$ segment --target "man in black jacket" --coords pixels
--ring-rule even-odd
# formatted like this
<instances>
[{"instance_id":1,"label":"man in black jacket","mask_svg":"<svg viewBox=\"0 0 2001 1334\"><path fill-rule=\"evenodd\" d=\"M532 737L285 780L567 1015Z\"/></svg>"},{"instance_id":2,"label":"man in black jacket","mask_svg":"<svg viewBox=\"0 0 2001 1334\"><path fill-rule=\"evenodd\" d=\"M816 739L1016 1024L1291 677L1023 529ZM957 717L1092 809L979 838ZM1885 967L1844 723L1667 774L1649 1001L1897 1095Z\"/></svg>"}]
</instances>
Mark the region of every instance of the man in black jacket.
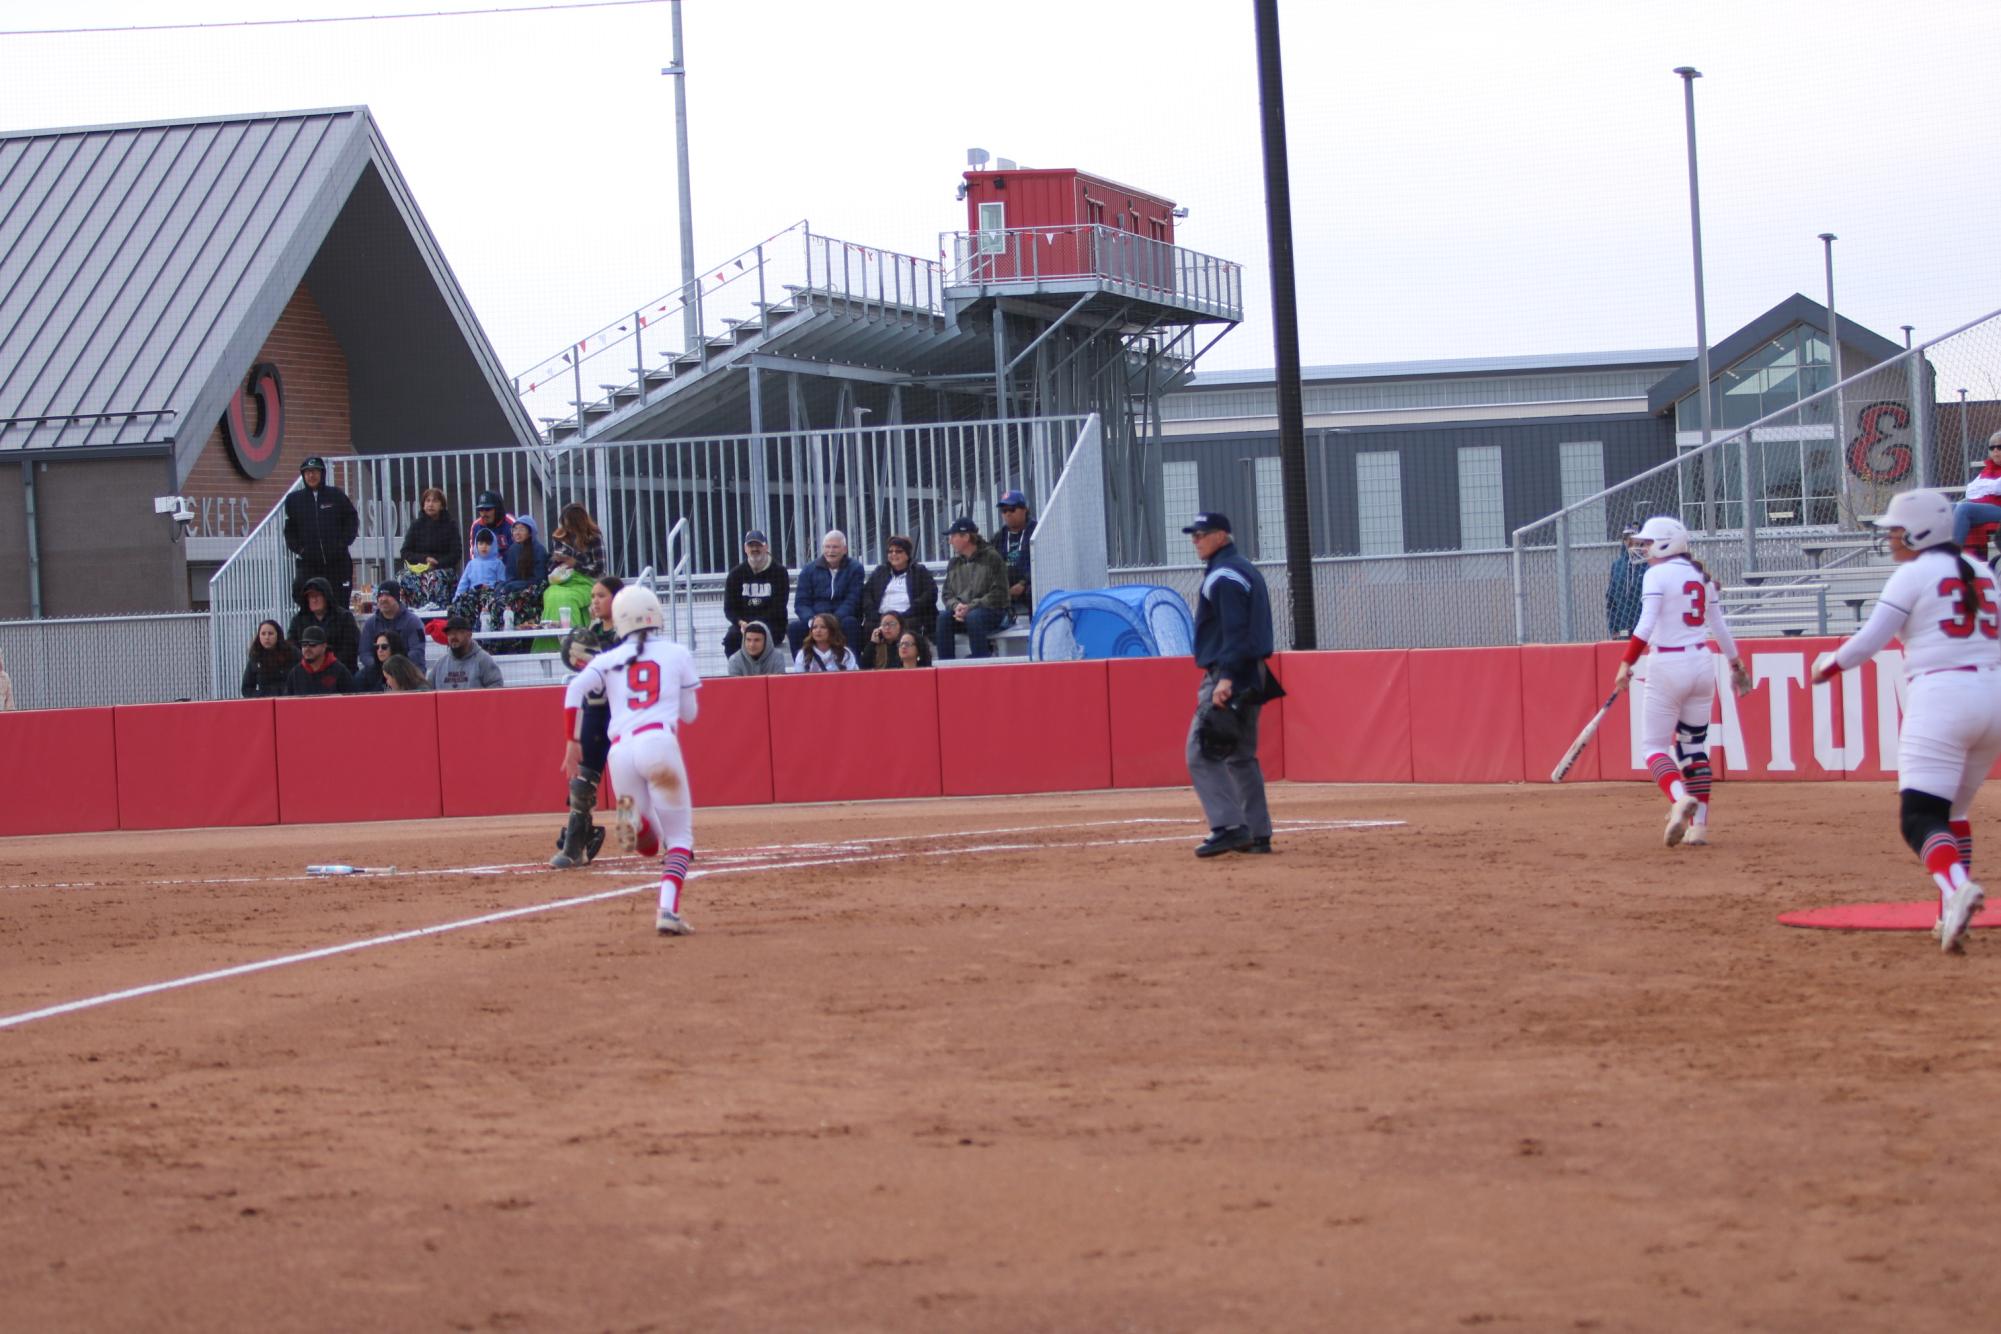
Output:
<instances>
[{"instance_id":1,"label":"man in black jacket","mask_svg":"<svg viewBox=\"0 0 2001 1334\"><path fill-rule=\"evenodd\" d=\"M308 580L317 577L326 579L342 608L350 605L353 570L350 548L358 533L358 515L347 495L326 482L326 461L317 455L306 458L301 465L302 487L289 493L284 500L283 542L298 560L292 596L303 605L303 592Z\"/></svg>"},{"instance_id":2,"label":"man in black jacket","mask_svg":"<svg viewBox=\"0 0 2001 1334\"><path fill-rule=\"evenodd\" d=\"M286 694L294 697L353 693L353 678L346 666L328 652L328 636L320 626L308 626L300 634L301 661L291 669L287 682Z\"/></svg>"},{"instance_id":3,"label":"man in black jacket","mask_svg":"<svg viewBox=\"0 0 2001 1334\"><path fill-rule=\"evenodd\" d=\"M741 646L743 630L749 623L760 622L767 626L784 626L790 587L788 570L771 558L766 536L761 530L752 530L745 533L742 544L746 559L731 570L726 577L723 596L725 613L728 623L722 642L725 657L736 653Z\"/></svg>"},{"instance_id":4,"label":"man in black jacket","mask_svg":"<svg viewBox=\"0 0 2001 1334\"><path fill-rule=\"evenodd\" d=\"M1196 849L1197 856L1210 857L1228 852L1270 853L1272 828L1258 753L1258 722L1262 704L1283 695L1265 663L1275 648L1269 595L1261 572L1234 547L1229 518L1219 512L1204 512L1183 529L1206 564L1195 619L1195 663L1205 671L1185 751L1193 787L1211 826L1211 836Z\"/></svg>"}]
</instances>

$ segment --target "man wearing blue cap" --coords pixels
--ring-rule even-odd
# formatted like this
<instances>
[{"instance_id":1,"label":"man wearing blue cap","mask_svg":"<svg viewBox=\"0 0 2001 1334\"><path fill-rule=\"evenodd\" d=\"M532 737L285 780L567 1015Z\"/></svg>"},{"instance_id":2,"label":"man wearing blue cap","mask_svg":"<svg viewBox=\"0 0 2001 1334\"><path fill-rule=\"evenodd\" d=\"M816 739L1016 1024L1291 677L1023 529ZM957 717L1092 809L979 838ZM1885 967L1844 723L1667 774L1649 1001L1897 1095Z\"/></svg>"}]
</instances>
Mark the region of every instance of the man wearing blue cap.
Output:
<instances>
[{"instance_id":1,"label":"man wearing blue cap","mask_svg":"<svg viewBox=\"0 0 2001 1334\"><path fill-rule=\"evenodd\" d=\"M1258 753L1258 721L1263 703L1284 695L1265 663L1275 649L1269 596L1262 574L1234 546L1229 518L1219 512L1203 512L1183 529L1206 564L1195 619L1195 663L1205 671L1185 753L1193 786L1211 826L1211 836L1195 850L1199 858L1230 852L1270 853L1272 828Z\"/></svg>"},{"instance_id":2,"label":"man wearing blue cap","mask_svg":"<svg viewBox=\"0 0 2001 1334\"><path fill-rule=\"evenodd\" d=\"M1036 522L1030 517L1024 492L1010 489L1000 497L998 504L1003 523L991 539L991 545L1001 554L1008 568L1010 608L1013 615L1020 618L1033 612L1033 599L1030 571L1030 548Z\"/></svg>"}]
</instances>

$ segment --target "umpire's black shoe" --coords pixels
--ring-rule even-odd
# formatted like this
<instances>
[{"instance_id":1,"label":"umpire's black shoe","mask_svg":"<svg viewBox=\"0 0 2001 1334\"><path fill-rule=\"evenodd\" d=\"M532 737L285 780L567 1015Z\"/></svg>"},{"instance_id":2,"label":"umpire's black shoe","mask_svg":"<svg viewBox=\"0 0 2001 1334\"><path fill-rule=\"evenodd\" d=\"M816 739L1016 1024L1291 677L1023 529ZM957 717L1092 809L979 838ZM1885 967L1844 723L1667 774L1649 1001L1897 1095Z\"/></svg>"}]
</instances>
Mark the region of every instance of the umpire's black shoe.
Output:
<instances>
[{"instance_id":1,"label":"umpire's black shoe","mask_svg":"<svg viewBox=\"0 0 2001 1334\"><path fill-rule=\"evenodd\" d=\"M1253 854L1269 854L1273 852L1271 835L1254 837L1246 844L1236 849L1236 851Z\"/></svg>"},{"instance_id":2,"label":"umpire's black shoe","mask_svg":"<svg viewBox=\"0 0 2001 1334\"><path fill-rule=\"evenodd\" d=\"M1199 845L1195 851L1195 856L1207 858L1231 852L1249 850L1255 841L1246 827L1235 827L1213 832L1210 838Z\"/></svg>"}]
</instances>

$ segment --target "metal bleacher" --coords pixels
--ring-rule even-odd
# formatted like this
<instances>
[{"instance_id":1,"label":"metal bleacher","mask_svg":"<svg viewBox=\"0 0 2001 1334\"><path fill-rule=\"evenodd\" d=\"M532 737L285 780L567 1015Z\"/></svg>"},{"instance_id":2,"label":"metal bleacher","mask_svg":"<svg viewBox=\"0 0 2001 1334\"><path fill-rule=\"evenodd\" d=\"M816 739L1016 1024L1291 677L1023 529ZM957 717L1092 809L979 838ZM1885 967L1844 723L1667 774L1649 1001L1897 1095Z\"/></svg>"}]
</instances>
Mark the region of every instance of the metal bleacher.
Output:
<instances>
[{"instance_id":1,"label":"metal bleacher","mask_svg":"<svg viewBox=\"0 0 2001 1334\"><path fill-rule=\"evenodd\" d=\"M1807 566L1746 572L1744 584L1723 590L1731 626L1740 634L1777 635L1828 635L1852 633L1863 624L1892 568L1886 553L1879 553L1877 540L1869 534L1833 536L1823 541L1801 543L1799 550L1808 562Z\"/></svg>"}]
</instances>

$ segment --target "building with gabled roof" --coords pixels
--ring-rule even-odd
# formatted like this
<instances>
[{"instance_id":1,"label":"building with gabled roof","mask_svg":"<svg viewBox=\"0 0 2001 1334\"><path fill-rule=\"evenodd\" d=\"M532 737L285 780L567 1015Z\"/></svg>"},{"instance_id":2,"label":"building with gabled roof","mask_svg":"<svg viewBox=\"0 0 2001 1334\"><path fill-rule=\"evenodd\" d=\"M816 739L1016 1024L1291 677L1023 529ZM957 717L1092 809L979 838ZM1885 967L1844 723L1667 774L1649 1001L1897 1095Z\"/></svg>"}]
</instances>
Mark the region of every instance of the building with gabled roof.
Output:
<instances>
[{"instance_id":1,"label":"building with gabled roof","mask_svg":"<svg viewBox=\"0 0 2001 1334\"><path fill-rule=\"evenodd\" d=\"M204 601L208 574L276 503L308 454L389 453L532 443L534 430L367 107L345 108L0 133L0 570L0 617L185 609ZM154 498L186 496L193 522L155 514Z\"/></svg>"}]
</instances>

